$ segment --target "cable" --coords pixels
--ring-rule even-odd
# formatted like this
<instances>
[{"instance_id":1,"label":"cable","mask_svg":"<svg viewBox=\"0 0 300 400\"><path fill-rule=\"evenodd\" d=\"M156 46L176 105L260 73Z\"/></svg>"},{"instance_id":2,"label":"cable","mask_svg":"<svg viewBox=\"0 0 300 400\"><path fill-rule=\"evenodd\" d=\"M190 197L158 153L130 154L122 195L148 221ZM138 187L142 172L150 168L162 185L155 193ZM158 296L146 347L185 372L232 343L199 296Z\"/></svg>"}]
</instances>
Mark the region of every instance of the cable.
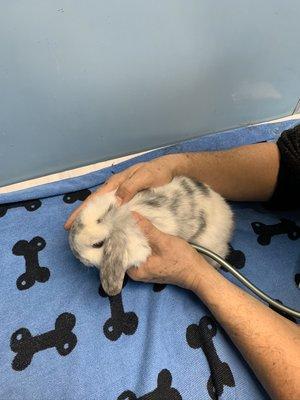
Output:
<instances>
[{"instance_id":1,"label":"cable","mask_svg":"<svg viewBox=\"0 0 300 400\"><path fill-rule=\"evenodd\" d=\"M279 303L271 298L253 284L239 272L230 264L221 257L212 251L200 246L193 243L190 243L197 251L207 256L217 262L229 272L245 286L258 296L260 298L275 308L280 310L300 320L300 311L290 308L284 305Z\"/></svg>"}]
</instances>

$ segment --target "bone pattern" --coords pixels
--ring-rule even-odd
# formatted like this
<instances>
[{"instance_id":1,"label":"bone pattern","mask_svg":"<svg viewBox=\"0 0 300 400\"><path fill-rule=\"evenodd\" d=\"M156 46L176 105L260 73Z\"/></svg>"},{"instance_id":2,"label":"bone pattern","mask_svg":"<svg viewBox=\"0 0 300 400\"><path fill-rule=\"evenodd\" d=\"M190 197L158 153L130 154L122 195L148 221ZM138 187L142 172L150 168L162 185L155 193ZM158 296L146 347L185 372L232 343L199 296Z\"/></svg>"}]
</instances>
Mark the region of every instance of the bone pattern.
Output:
<instances>
[{"instance_id":1,"label":"bone pattern","mask_svg":"<svg viewBox=\"0 0 300 400\"><path fill-rule=\"evenodd\" d=\"M199 320L199 324L193 324L188 327L186 333L186 339L189 346L194 349L198 349L201 348L207 359L210 368L211 374L208 380L207 385L208 392L211 399L216 400L222 395L225 386L234 387L235 385L234 377L228 364L220 360L213 342L213 338L217 332L217 324L210 316L205 316Z\"/></svg>"},{"instance_id":2,"label":"bone pattern","mask_svg":"<svg viewBox=\"0 0 300 400\"><path fill-rule=\"evenodd\" d=\"M257 221L251 223L254 233L258 234L257 241L260 245L266 246L270 244L273 236L279 235L286 234L290 240L296 240L300 238L300 228L294 221L284 218L279 219L281 222L276 224L270 225L265 224Z\"/></svg>"},{"instance_id":3,"label":"bone pattern","mask_svg":"<svg viewBox=\"0 0 300 400\"><path fill-rule=\"evenodd\" d=\"M235 249L230 243L229 245L229 253L226 258L226 261L230 263L231 265L237 269L241 269L245 266L246 260L245 253L240 250ZM226 272L227 272L227 269L221 266L221 269Z\"/></svg>"},{"instance_id":4,"label":"bone pattern","mask_svg":"<svg viewBox=\"0 0 300 400\"><path fill-rule=\"evenodd\" d=\"M88 189L83 189L83 190L67 193L63 196L63 201L68 204L72 204L76 202L77 201L84 201L91 193L92 192Z\"/></svg>"},{"instance_id":5,"label":"bone pattern","mask_svg":"<svg viewBox=\"0 0 300 400\"><path fill-rule=\"evenodd\" d=\"M160 292L165 289L167 285L165 284L154 283L153 286L153 291L156 292Z\"/></svg>"},{"instance_id":6,"label":"bone pattern","mask_svg":"<svg viewBox=\"0 0 300 400\"><path fill-rule=\"evenodd\" d=\"M46 267L39 266L38 253L45 248L46 244L45 240L41 237L37 236L30 241L22 240L18 241L13 247L12 251L14 255L19 256L23 256L25 260L25 266L26 270L23 274L19 276L16 282L16 285L19 290L26 290L30 288L37 282L43 283L47 282L50 276L50 270Z\"/></svg>"},{"instance_id":7,"label":"bone pattern","mask_svg":"<svg viewBox=\"0 0 300 400\"><path fill-rule=\"evenodd\" d=\"M8 203L0 205L0 218L5 216L8 210L11 209L15 208L24 207L27 211L31 212L35 211L40 208L42 204L41 200L37 199L33 199L35 200L28 200L20 202L12 203Z\"/></svg>"},{"instance_id":8,"label":"bone pattern","mask_svg":"<svg viewBox=\"0 0 300 400\"><path fill-rule=\"evenodd\" d=\"M117 400L182 400L182 397L178 391L178 390L172 387L172 376L169 370L165 369L158 374L157 383L157 388L151 392L140 397L138 397L134 392L130 391L125 391L119 396Z\"/></svg>"},{"instance_id":9,"label":"bone pattern","mask_svg":"<svg viewBox=\"0 0 300 400\"><path fill-rule=\"evenodd\" d=\"M112 341L116 341L120 338L122 334L128 335L132 335L136 332L138 325L138 319L137 315L133 312L125 312L124 309L122 296L122 292L114 296L108 296L104 291L100 284L99 291L99 295L102 297L108 297L110 305L111 312L111 316L105 323L103 327L103 331L106 338ZM127 284L128 278L124 278L123 288Z\"/></svg>"},{"instance_id":10,"label":"bone pattern","mask_svg":"<svg viewBox=\"0 0 300 400\"><path fill-rule=\"evenodd\" d=\"M72 331L76 323L76 319L74 315L70 313L64 313L59 315L55 323L55 329L36 336L33 336L27 328L21 328L14 332L11 337L10 344L11 350L16 353L16 354L12 362L12 368L17 371L23 370L29 366L34 355L39 352L50 348L55 347L57 351L61 356L65 356L72 352L76 345L77 341L77 337Z\"/></svg>"}]
</instances>

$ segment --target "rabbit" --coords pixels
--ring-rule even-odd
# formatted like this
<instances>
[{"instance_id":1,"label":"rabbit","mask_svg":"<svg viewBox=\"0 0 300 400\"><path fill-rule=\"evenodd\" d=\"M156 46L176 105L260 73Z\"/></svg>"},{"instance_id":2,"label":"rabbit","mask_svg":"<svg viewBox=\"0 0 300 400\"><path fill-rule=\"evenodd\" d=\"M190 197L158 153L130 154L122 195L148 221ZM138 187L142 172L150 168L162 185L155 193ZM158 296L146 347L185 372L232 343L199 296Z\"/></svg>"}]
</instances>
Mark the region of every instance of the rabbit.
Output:
<instances>
[{"instance_id":1,"label":"rabbit","mask_svg":"<svg viewBox=\"0 0 300 400\"><path fill-rule=\"evenodd\" d=\"M74 255L86 266L96 266L100 271L100 278L104 291L111 296L120 293L125 273L127 269L133 266L137 267L146 260L151 253L151 249L146 238L130 212L135 211L147 218L160 230L166 233L178 236L187 241L204 246L225 258L228 253L228 245L233 229L233 214L230 207L221 196L205 184L183 176L173 178L171 182L163 186L144 190L136 194L128 203L118 206L115 194L116 190L91 199L78 215L69 231L69 244ZM218 263L208 259L211 264L218 268Z\"/></svg>"}]
</instances>

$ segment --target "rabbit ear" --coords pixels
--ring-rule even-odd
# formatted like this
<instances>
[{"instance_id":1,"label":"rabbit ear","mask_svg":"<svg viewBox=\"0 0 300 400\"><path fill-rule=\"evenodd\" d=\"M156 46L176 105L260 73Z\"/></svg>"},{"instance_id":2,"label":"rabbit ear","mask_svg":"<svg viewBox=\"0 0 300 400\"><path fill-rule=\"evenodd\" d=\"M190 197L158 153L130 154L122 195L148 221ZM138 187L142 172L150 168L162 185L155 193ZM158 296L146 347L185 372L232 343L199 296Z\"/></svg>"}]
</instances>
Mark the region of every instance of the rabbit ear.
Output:
<instances>
[{"instance_id":1,"label":"rabbit ear","mask_svg":"<svg viewBox=\"0 0 300 400\"><path fill-rule=\"evenodd\" d=\"M112 296L117 294L121 292L126 269L127 264L128 260L127 247L127 241L125 233L119 229L113 229L109 237L104 241L103 250L103 255L102 262L100 268L100 275L102 286L104 290L108 295Z\"/></svg>"}]
</instances>

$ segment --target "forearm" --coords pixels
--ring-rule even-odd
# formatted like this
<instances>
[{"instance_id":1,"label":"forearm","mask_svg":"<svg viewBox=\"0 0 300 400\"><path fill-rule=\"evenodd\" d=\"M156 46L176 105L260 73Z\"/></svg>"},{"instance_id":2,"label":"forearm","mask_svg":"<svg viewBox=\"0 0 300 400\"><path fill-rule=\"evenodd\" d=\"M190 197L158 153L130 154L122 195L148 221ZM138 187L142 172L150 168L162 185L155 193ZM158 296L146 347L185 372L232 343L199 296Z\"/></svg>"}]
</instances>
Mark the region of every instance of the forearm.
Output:
<instances>
[{"instance_id":1,"label":"forearm","mask_svg":"<svg viewBox=\"0 0 300 400\"><path fill-rule=\"evenodd\" d=\"M280 400L300 399L300 330L298 326L276 313L256 299L240 289L227 280L207 263L201 262L201 268L197 267L197 277L194 287L194 291L210 310L225 330L251 367L260 381L273 399Z\"/></svg>"},{"instance_id":2,"label":"forearm","mask_svg":"<svg viewBox=\"0 0 300 400\"><path fill-rule=\"evenodd\" d=\"M279 152L275 143L260 143L258 144L244 146L225 151L207 152L187 153L165 156L168 161L173 165L174 175L185 175L204 182L211 186L215 190L229 200L243 201L247 200L252 201L265 201L270 198L275 188L279 167Z\"/></svg>"}]
</instances>

